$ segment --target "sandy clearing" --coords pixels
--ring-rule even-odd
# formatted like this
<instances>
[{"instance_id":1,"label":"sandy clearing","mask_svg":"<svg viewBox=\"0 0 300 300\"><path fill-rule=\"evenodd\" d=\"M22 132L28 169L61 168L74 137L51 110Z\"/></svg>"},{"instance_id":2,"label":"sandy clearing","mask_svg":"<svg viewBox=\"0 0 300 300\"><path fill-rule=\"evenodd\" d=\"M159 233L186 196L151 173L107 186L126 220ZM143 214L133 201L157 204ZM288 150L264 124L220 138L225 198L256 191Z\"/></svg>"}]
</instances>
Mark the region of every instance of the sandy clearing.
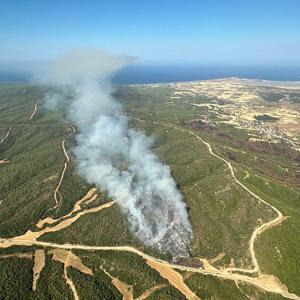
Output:
<instances>
[{"instance_id":1,"label":"sandy clearing","mask_svg":"<svg viewBox=\"0 0 300 300\"><path fill-rule=\"evenodd\" d=\"M51 224L55 222L56 222L56 220L50 217L46 217L46 218L39 220L37 224L36 223L36 227L41 228L46 224Z\"/></svg>"},{"instance_id":2,"label":"sandy clearing","mask_svg":"<svg viewBox=\"0 0 300 300\"><path fill-rule=\"evenodd\" d=\"M11 238L5 239L1 239L0 237L0 249L10 247L15 244L20 245L27 245L25 246L32 244L32 242L37 240L38 238L47 233L54 232L61 230L69 226L75 222L82 216L86 214L99 212L103 209L111 207L114 203L114 201L99 205L101 206L99 206L84 210L79 212L75 215L72 217L65 219L64 219L59 223L57 224L52 227L46 227L43 229L38 231L34 231L28 230L25 234Z\"/></svg>"},{"instance_id":3,"label":"sandy clearing","mask_svg":"<svg viewBox=\"0 0 300 300\"><path fill-rule=\"evenodd\" d=\"M66 218L70 217L72 214L81 210L81 206L80 205L85 202L85 203L89 203L95 200L98 195L96 193L95 195L96 189L97 188L93 188L89 190L86 195L75 203L73 208L70 213L69 213L65 215L60 218L56 219L50 218L52 217L47 217L43 219L39 220L39 221L36 225L36 227L41 228L46 224L52 224Z\"/></svg>"},{"instance_id":4,"label":"sandy clearing","mask_svg":"<svg viewBox=\"0 0 300 300\"><path fill-rule=\"evenodd\" d=\"M87 199L84 203L87 205L91 203L96 200L96 199L98 195L99 194L97 194L93 195L90 199Z\"/></svg>"},{"instance_id":5,"label":"sandy clearing","mask_svg":"<svg viewBox=\"0 0 300 300\"><path fill-rule=\"evenodd\" d=\"M259 277L260 280L266 285L273 287L273 289L284 290L282 291L288 292L288 288L276 277L272 275L265 274L261 274Z\"/></svg>"},{"instance_id":6,"label":"sandy clearing","mask_svg":"<svg viewBox=\"0 0 300 300\"><path fill-rule=\"evenodd\" d=\"M45 265L45 253L43 249L39 249L35 251L34 258L33 275L32 290L35 291L37 286L37 280L39 279L41 271L42 271Z\"/></svg>"},{"instance_id":7,"label":"sandy clearing","mask_svg":"<svg viewBox=\"0 0 300 300\"><path fill-rule=\"evenodd\" d=\"M65 250L61 249L55 249L48 251L48 254L53 255L52 258L53 260L58 261L64 264L68 267L70 266L77 269L79 271L88 275L93 275L93 271L91 269L84 265L80 258L74 254L70 251Z\"/></svg>"},{"instance_id":8,"label":"sandy clearing","mask_svg":"<svg viewBox=\"0 0 300 300\"><path fill-rule=\"evenodd\" d=\"M203 259L204 265L204 269L196 268L173 264L153 257L135 248L128 246L94 246L74 244L60 244L48 242L37 241L36 238L47 232L49 228L44 228L46 229L37 232L33 232L29 230L23 235L6 239L0 239L0 248L7 248L15 245L28 246L38 246L49 247L68 250L77 249L92 251L122 251L134 253L145 259L148 264L153 262L153 266L160 266L160 273L170 277L170 280L174 280L173 284L178 284L178 282L183 281L182 276L172 269L176 269L206 275L214 276L220 278L232 280L236 282L242 282L253 285L265 291L279 294L286 298L299 300L300 298L296 295L288 292L287 287L279 281L279 279L274 276L265 274L261 274L257 277L252 277L242 274L228 272L228 269L219 270L211 266L207 260ZM97 211L105 207L111 206L114 202L110 202L98 207L86 210L79 213L75 216L63 221L50 229L50 232L60 230L68 226L77 220L82 215L88 213ZM195 136L205 144L206 144L211 154L226 162L230 170L232 175L239 184L251 194L260 201L271 207L275 210L280 213L277 209L269 204L251 191L235 178L235 175L231 164L224 159L213 153L210 145L194 133L188 130L188 132ZM284 219L282 216L278 215L278 217L264 224L256 229L252 236L253 238L252 244L254 244L255 237L256 237L266 229L276 225ZM79 299L74 285L67 275L67 268L65 263L64 273L66 280L73 292L75 299ZM184 131L184 130L175 126L163 124L165 126ZM239 269L244 272L254 272L253 270L249 270ZM175 275L172 271L181 276L181 280ZM159 124L158 122L152 122Z\"/></svg>"},{"instance_id":9,"label":"sandy clearing","mask_svg":"<svg viewBox=\"0 0 300 300\"><path fill-rule=\"evenodd\" d=\"M97 194L95 194L97 190L97 188L95 187L91 189L90 189L84 197L75 203L73 210L70 212L72 213L80 210L81 208L81 206L79 206L83 203L89 203L89 201L92 201L97 197ZM92 198L93 200L91 200Z\"/></svg>"},{"instance_id":10,"label":"sandy clearing","mask_svg":"<svg viewBox=\"0 0 300 300\"><path fill-rule=\"evenodd\" d=\"M203 258L199 258L200 262L201 261L203 268L207 271L214 272L218 271L218 269L212 265L210 264L209 260Z\"/></svg>"},{"instance_id":11,"label":"sandy clearing","mask_svg":"<svg viewBox=\"0 0 300 300\"><path fill-rule=\"evenodd\" d=\"M133 298L132 286L128 285L127 285L121 281L117 278L113 278L112 281L112 283L118 290L122 295L123 296L123 300L132 300Z\"/></svg>"},{"instance_id":12,"label":"sandy clearing","mask_svg":"<svg viewBox=\"0 0 300 300\"><path fill-rule=\"evenodd\" d=\"M119 280L118 278L114 277L101 266L100 267L104 273L112 279L112 283L122 295L123 296L123 300L133 300L133 290L132 286L125 283Z\"/></svg>"},{"instance_id":13,"label":"sandy clearing","mask_svg":"<svg viewBox=\"0 0 300 300\"><path fill-rule=\"evenodd\" d=\"M11 162L10 161L6 159L2 160L0 160L0 164L3 164Z\"/></svg>"},{"instance_id":14,"label":"sandy clearing","mask_svg":"<svg viewBox=\"0 0 300 300\"><path fill-rule=\"evenodd\" d=\"M61 222L56 225L52 227L47 227L43 230L36 232L32 232L28 231L29 236L32 234L37 238L46 233L58 231L63 229L69 226L73 223L77 221L80 217L86 214L99 212L100 211L103 209L108 208L114 204L114 202L109 202L99 206L82 211L78 213L74 216L67 219L62 220Z\"/></svg>"},{"instance_id":15,"label":"sandy clearing","mask_svg":"<svg viewBox=\"0 0 300 300\"><path fill-rule=\"evenodd\" d=\"M220 269L206 270L206 269L190 267L167 262L147 254L131 246L98 246L74 244L60 244L49 242L37 241L33 239L18 239L14 238L12 239L0 239L0 248L5 248L13 246L39 246L56 248L61 249L73 250L104 251L113 251L134 253L145 259L146 261L150 261L174 269L207 275L230 280L247 283L267 292L279 294L286 298L294 300L300 300L300 297L283 289L282 288L283 284L276 285L276 281L273 280L272 283L266 281L264 277L251 277L246 275L235 273L231 273L224 269Z\"/></svg>"},{"instance_id":16,"label":"sandy clearing","mask_svg":"<svg viewBox=\"0 0 300 300\"><path fill-rule=\"evenodd\" d=\"M77 213L77 214L72 217L65 219L64 219L59 223L55 225L52 227L47 227L39 231L34 231L28 230L25 234L9 239L7 239L8 243L9 243L15 240L35 240L47 233L54 232L61 230L69 226L75 222L82 216L86 214L99 212L103 209L111 207L114 203L114 201L99 205L101 206L99 206L84 210ZM0 243L0 248L4 246L3 245L6 243L2 243L1 245Z\"/></svg>"},{"instance_id":17,"label":"sandy clearing","mask_svg":"<svg viewBox=\"0 0 300 300\"><path fill-rule=\"evenodd\" d=\"M159 272L159 273L163 278L167 279L172 286L173 286L188 299L199 299L195 293L189 289L189 288L184 282L182 276L177 272L170 267L153 260L147 260L146 263L152 268Z\"/></svg>"}]
</instances>

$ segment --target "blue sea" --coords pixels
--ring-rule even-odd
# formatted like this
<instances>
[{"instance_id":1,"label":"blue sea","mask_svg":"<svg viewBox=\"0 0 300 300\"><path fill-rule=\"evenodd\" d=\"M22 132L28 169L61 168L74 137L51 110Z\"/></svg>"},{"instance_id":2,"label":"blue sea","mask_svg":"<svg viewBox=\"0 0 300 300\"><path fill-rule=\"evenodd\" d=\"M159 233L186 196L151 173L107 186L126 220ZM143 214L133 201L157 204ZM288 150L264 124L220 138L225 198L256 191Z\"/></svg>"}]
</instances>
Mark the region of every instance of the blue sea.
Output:
<instances>
[{"instance_id":1,"label":"blue sea","mask_svg":"<svg viewBox=\"0 0 300 300\"><path fill-rule=\"evenodd\" d=\"M119 84L159 83L174 82L198 80L220 79L221 78L236 77L252 79L259 79L281 81L300 81L300 66L240 66L194 65L129 65L114 75L112 79L114 83ZM0 69L0 81L12 82L15 81L30 81L31 75L25 72L9 71Z\"/></svg>"}]
</instances>

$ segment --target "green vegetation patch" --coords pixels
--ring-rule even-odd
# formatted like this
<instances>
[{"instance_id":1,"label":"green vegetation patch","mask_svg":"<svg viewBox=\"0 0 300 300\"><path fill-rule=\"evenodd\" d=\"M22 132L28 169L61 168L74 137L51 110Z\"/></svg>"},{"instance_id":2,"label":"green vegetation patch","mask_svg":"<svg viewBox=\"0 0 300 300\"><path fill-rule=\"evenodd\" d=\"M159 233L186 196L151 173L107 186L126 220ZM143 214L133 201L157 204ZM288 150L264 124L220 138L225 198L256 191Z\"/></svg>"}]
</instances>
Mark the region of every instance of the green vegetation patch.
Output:
<instances>
[{"instance_id":1,"label":"green vegetation patch","mask_svg":"<svg viewBox=\"0 0 300 300\"><path fill-rule=\"evenodd\" d=\"M79 297L79 299L83 299L96 300L100 299L107 300L121 300L122 296L116 288L111 284L111 280L104 272L98 271L93 274L95 275L88 275L80 272L70 266L67 270L68 277L72 280L74 284Z\"/></svg>"},{"instance_id":2,"label":"green vegetation patch","mask_svg":"<svg viewBox=\"0 0 300 300\"><path fill-rule=\"evenodd\" d=\"M160 276L158 272L149 267L146 263L144 259L135 254L130 253L126 252L110 251L104 251L94 252L92 255L91 252L76 251L77 256L79 254L84 263L88 266L98 274L103 272L101 267L105 269L110 275L117 278L128 285L131 285L133 288L134 299L139 296L148 289L159 284L164 284L168 283L165 279Z\"/></svg>"},{"instance_id":3,"label":"green vegetation patch","mask_svg":"<svg viewBox=\"0 0 300 300\"><path fill-rule=\"evenodd\" d=\"M62 263L54 261L47 255L46 258L46 263L43 269L37 282L37 287L34 293L34 299L64 299L69 300L74 299L72 292L70 288L65 281L64 276L64 268Z\"/></svg>"},{"instance_id":4,"label":"green vegetation patch","mask_svg":"<svg viewBox=\"0 0 300 300\"><path fill-rule=\"evenodd\" d=\"M257 121L268 122L274 122L279 120L279 118L266 114L261 114L263 115L255 115L254 117Z\"/></svg>"},{"instance_id":5,"label":"green vegetation patch","mask_svg":"<svg viewBox=\"0 0 300 300\"><path fill-rule=\"evenodd\" d=\"M32 274L33 261L28 259L14 258L5 258L0 260L0 299L16 299L25 300L33 298L33 293L31 288L32 284L33 272Z\"/></svg>"}]
</instances>

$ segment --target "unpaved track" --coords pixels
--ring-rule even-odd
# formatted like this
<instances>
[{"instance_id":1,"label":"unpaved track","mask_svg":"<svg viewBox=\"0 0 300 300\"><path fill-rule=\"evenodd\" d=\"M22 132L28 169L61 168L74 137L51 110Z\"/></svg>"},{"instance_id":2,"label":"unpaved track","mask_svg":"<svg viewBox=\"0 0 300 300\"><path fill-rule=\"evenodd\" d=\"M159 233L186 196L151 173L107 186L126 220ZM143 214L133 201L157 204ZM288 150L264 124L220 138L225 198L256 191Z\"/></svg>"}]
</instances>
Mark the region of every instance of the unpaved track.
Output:
<instances>
[{"instance_id":1,"label":"unpaved track","mask_svg":"<svg viewBox=\"0 0 300 300\"><path fill-rule=\"evenodd\" d=\"M200 141L207 147L210 154L220 160L224 162L228 167L234 181L246 191L258 200L258 201L263 203L269 207L277 213L277 217L270 221L263 224L254 230L250 239L249 243L250 253L254 267L253 269L232 268L228 268L225 270L232 271L240 271L248 273L256 273L256 272L260 273L260 269L257 261L254 248L254 244L257 237L263 232L268 229L272 227L280 224L284 219L282 214L275 206L271 205L249 189L242 183L237 179L235 175L234 170L230 162L213 152L211 145L191 130L181 128L174 125L153 121L153 122L142 120L143 119L132 117L137 121L145 123L146 122L155 124L160 125L184 132L186 132L193 136Z\"/></svg>"},{"instance_id":2,"label":"unpaved track","mask_svg":"<svg viewBox=\"0 0 300 300\"><path fill-rule=\"evenodd\" d=\"M35 251L34 258L33 275L32 290L35 291L37 286L37 282L43 269L45 265L45 254L43 249L38 249Z\"/></svg>"},{"instance_id":3,"label":"unpaved track","mask_svg":"<svg viewBox=\"0 0 300 300\"><path fill-rule=\"evenodd\" d=\"M11 126L10 126L6 133L6 135L0 140L0 144L4 142L9 135L11 131Z\"/></svg>"},{"instance_id":4,"label":"unpaved track","mask_svg":"<svg viewBox=\"0 0 300 300\"><path fill-rule=\"evenodd\" d=\"M280 223L284 219L280 211L262 199L246 187L240 181L236 179L232 165L227 161L213 152L211 146L196 134L192 131L183 129L175 126L158 122L150 122L152 123L165 126L188 133L194 136L199 140L206 145L211 155L221 160L226 163L234 179L242 188L248 192L258 200L273 209L278 215L275 219L263 224L254 231L250 240L250 250L254 266L254 270L234 269L217 269L210 266L204 266L204 268L195 268L174 264L151 256L133 247L127 246L98 246L74 244L59 244L50 242L36 241L40 236L47 232L52 232L60 230L75 222L80 216L88 213L92 213L111 206L113 202L108 203L98 207L81 211L74 216L63 220L53 227L48 227L36 232L28 231L23 235L6 239L0 239L0 248L5 248L13 246L31 246L50 247L58 249L72 250L103 251L113 251L128 252L136 254L143 258L147 264L157 270L158 265L162 275L169 276L171 270L175 269L195 273L212 276L223 279L233 280L235 282L241 282L255 286L267 292L279 294L288 299L300 300L300 297L289 292L285 286L274 276L260 273L259 267L255 256L254 247L255 240L258 235L267 229ZM76 289L73 283L67 275L67 264L65 264L64 273L66 280L73 292L75 300L79 299ZM245 272L259 272L259 277L252 277L237 273L231 273L235 270L239 270ZM182 280L177 281L176 276L172 278L178 289L186 296L187 291L177 284ZM68 157L64 148L63 148L66 156ZM164 272L169 272L168 274Z\"/></svg>"},{"instance_id":5,"label":"unpaved track","mask_svg":"<svg viewBox=\"0 0 300 300\"><path fill-rule=\"evenodd\" d=\"M29 118L29 120L33 120L32 119L35 115L37 111L37 107L39 102L38 100L34 106L34 108Z\"/></svg>"},{"instance_id":6,"label":"unpaved track","mask_svg":"<svg viewBox=\"0 0 300 300\"><path fill-rule=\"evenodd\" d=\"M69 218L63 219L52 227L46 227L43 229L38 231L34 231L28 230L25 234L11 238L3 240L2 241L0 237L0 248L5 248L5 244L8 247L10 247L12 242L16 241L25 240L23 241L32 240L36 240L42 236L47 233L51 233L59 231L68 227L75 222L82 216L86 214L95 213L100 211L103 209L111 207L114 203L114 201L112 201L98 206L83 210L74 215Z\"/></svg>"},{"instance_id":7,"label":"unpaved track","mask_svg":"<svg viewBox=\"0 0 300 300\"><path fill-rule=\"evenodd\" d=\"M48 212L57 208L61 202L62 201L62 197L59 191L61 185L65 175L70 159L67 152L65 148L65 141L72 136L75 132L75 127L73 126L71 126L73 132L72 132L64 139L63 140L61 146L63 150L64 155L66 159L65 161L63 170L61 174L60 179L56 187L53 195L55 203L55 205L47 210L48 211L45 211L44 215Z\"/></svg>"},{"instance_id":8,"label":"unpaved track","mask_svg":"<svg viewBox=\"0 0 300 300\"><path fill-rule=\"evenodd\" d=\"M188 132L199 140L206 145L211 155L223 161L228 167L235 182L239 185L246 191L254 197L259 201L270 207L276 212L277 216L276 218L270 221L263 224L259 227L255 229L251 236L249 244L250 246L250 252L252 260L254 267L252 270L242 269L230 269L233 270L237 270L249 272L260 272L260 270L256 257L255 253L254 246L255 241L259 234L272 227L281 223L284 219L282 213L275 207L271 205L249 189L242 183L236 178L233 168L230 162L221 157L213 152L211 145L196 134L190 130L185 130Z\"/></svg>"},{"instance_id":9,"label":"unpaved track","mask_svg":"<svg viewBox=\"0 0 300 300\"><path fill-rule=\"evenodd\" d=\"M156 264L158 263L169 268L196 273L213 276L218 278L231 280L245 283L256 286L262 290L267 292L279 294L286 298L296 300L300 300L300 297L289 292L284 285L271 275L262 275L258 277L252 277L236 273L232 273L225 270L213 269L214 270L208 269L195 268L167 262L149 255L131 246L96 246L76 244L59 244L50 242L38 241L34 239L19 239L14 238L10 239L4 239L0 240L0 248L4 246L6 248L12 246L36 246L49 247L61 249L76 250L99 251L109 251L128 252L136 254L146 260Z\"/></svg>"},{"instance_id":10,"label":"unpaved track","mask_svg":"<svg viewBox=\"0 0 300 300\"><path fill-rule=\"evenodd\" d=\"M195 300L199 299L195 293L189 289L189 287L184 283L182 275L174 270L173 268L159 262L152 260L146 260L146 262L149 266L157 271L164 278L168 280L168 282L184 295L188 300Z\"/></svg>"},{"instance_id":11,"label":"unpaved track","mask_svg":"<svg viewBox=\"0 0 300 300\"><path fill-rule=\"evenodd\" d=\"M64 265L64 275L66 283L68 284L73 294L75 300L79 300L79 298L78 294L76 290L76 288L72 280L68 277L67 272L68 264L68 260L69 256L68 256ZM69 252L70 255L71 251L71 249Z\"/></svg>"},{"instance_id":12,"label":"unpaved track","mask_svg":"<svg viewBox=\"0 0 300 300\"><path fill-rule=\"evenodd\" d=\"M156 291L160 289L164 288L168 286L167 284L159 284L161 285L157 285L151 288L150 288L143 293L143 294L139 296L136 300L144 300L146 299L152 294Z\"/></svg>"},{"instance_id":13,"label":"unpaved track","mask_svg":"<svg viewBox=\"0 0 300 300\"><path fill-rule=\"evenodd\" d=\"M101 266L102 267L100 267L105 274L112 279L112 283L116 288L122 295L123 296L123 300L133 300L133 291L132 286L125 283L119 280L118 278L114 277Z\"/></svg>"},{"instance_id":14,"label":"unpaved track","mask_svg":"<svg viewBox=\"0 0 300 300\"><path fill-rule=\"evenodd\" d=\"M300 298L296 295L289 293L286 287L276 278L270 275L263 275L254 278L236 273L228 272L226 269L222 270L217 269L205 264L203 269L199 268L195 268L174 264L151 256L133 247L127 246L98 246L74 244L59 244L51 242L38 241L37 239L46 233L59 231L69 226L78 220L80 216L90 213L93 213L105 208L109 208L115 202L109 202L96 207L78 211L75 210L75 214L66 219L62 219L52 227L46 227L43 229L34 232L29 230L23 235L5 239L0 239L0 248L7 248L13 246L29 246L50 247L55 249L74 250L101 251L111 251L128 252L136 254L143 258L150 266L157 270L159 265L161 273L166 271L165 277L170 275L170 269L176 269L206 275L214 276L220 278L232 280L235 282L241 282L253 285L265 291L273 293L277 293L287 298L300 300ZM187 291L181 287L181 280L177 280L173 275L173 283L182 294L186 295ZM75 299L79 299L74 286L67 275L67 270L65 270L66 278L67 282L70 286L74 294ZM94 194L88 192L90 198ZM88 197L84 198L88 200Z\"/></svg>"},{"instance_id":15,"label":"unpaved track","mask_svg":"<svg viewBox=\"0 0 300 300\"><path fill-rule=\"evenodd\" d=\"M9 135L11 131L11 126L10 126L6 133L6 135L0 140L0 144L2 144L6 139ZM2 159L1 161L0 159L0 164L3 164L11 162L7 159Z\"/></svg>"},{"instance_id":16,"label":"unpaved track","mask_svg":"<svg viewBox=\"0 0 300 300\"><path fill-rule=\"evenodd\" d=\"M24 258L31 259L35 256L34 255L33 253L12 253L8 254L2 255L1 254L0 259L11 258Z\"/></svg>"},{"instance_id":17,"label":"unpaved track","mask_svg":"<svg viewBox=\"0 0 300 300\"><path fill-rule=\"evenodd\" d=\"M65 141L75 133L75 132L72 126L73 132L74 133L69 134L62 142L61 146L63 150L64 155L66 159L63 170L61 174L61 176L57 186L54 192L54 198L56 205L57 206L62 200L61 194L59 193L59 189L61 185L64 178L65 173L68 166L68 164L70 161L70 159L67 152L65 148ZM59 199L58 200L57 195L59 195Z\"/></svg>"},{"instance_id":18,"label":"unpaved track","mask_svg":"<svg viewBox=\"0 0 300 300\"><path fill-rule=\"evenodd\" d=\"M59 218L55 219L51 218L52 217L47 217L43 219L39 220L39 221L36 225L37 228L42 228L45 224L49 225L50 224L56 223L62 220L70 217L75 213L79 212L81 210L81 206L79 206L83 203L88 204L92 202L97 198L98 194L95 192L98 190L94 187L88 191L86 195L75 203L73 209L67 214Z\"/></svg>"},{"instance_id":19,"label":"unpaved track","mask_svg":"<svg viewBox=\"0 0 300 300\"><path fill-rule=\"evenodd\" d=\"M0 164L5 164L11 162L9 160L5 159L4 160L0 160Z\"/></svg>"},{"instance_id":20,"label":"unpaved track","mask_svg":"<svg viewBox=\"0 0 300 300\"><path fill-rule=\"evenodd\" d=\"M93 275L93 271L83 263L81 259L70 251L62 249L54 249L49 251L46 253L52 255L52 260L62 262L60 263L66 264L67 267L72 267L77 270L88 275Z\"/></svg>"}]
</instances>

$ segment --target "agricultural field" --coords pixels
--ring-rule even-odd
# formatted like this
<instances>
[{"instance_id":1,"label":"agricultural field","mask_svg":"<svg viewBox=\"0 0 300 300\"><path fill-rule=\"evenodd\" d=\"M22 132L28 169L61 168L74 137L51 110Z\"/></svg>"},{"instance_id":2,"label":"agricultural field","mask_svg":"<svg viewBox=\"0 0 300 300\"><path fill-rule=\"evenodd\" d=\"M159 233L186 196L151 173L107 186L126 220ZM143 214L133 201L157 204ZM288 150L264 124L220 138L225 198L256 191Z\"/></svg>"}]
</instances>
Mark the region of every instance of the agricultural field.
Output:
<instances>
[{"instance_id":1,"label":"agricultural field","mask_svg":"<svg viewBox=\"0 0 300 300\"><path fill-rule=\"evenodd\" d=\"M45 97L49 88L20 83L0 84L0 299L229 299L300 299L300 85L234 79L162 84L116 86L112 95L121 103L123 110L130 119L130 126L152 137L152 150L164 164L168 165L187 206L193 233L188 257L174 261L169 254L145 245L132 234L126 216L114 200L98 187L89 184L78 173L76 160L72 150L76 143L77 126L68 120L65 108L67 101L54 110L46 108Z\"/></svg>"}]
</instances>

